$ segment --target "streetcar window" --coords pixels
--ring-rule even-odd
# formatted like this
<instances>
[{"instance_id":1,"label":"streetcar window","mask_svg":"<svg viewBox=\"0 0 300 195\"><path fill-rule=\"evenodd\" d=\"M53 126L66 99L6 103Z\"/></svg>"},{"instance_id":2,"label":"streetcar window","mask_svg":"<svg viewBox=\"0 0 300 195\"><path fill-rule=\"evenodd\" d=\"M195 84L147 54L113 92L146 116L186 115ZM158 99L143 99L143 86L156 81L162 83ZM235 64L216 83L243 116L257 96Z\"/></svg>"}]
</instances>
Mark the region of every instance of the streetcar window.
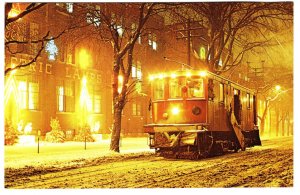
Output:
<instances>
[{"instance_id":1,"label":"streetcar window","mask_svg":"<svg viewBox=\"0 0 300 195\"><path fill-rule=\"evenodd\" d=\"M251 94L247 93L247 108L250 109L250 95Z\"/></svg>"},{"instance_id":2,"label":"streetcar window","mask_svg":"<svg viewBox=\"0 0 300 195\"><path fill-rule=\"evenodd\" d=\"M236 89L234 89L234 95L240 95L240 91Z\"/></svg>"},{"instance_id":3,"label":"streetcar window","mask_svg":"<svg viewBox=\"0 0 300 195\"><path fill-rule=\"evenodd\" d=\"M154 97L155 101L157 99L164 99L164 80L162 79L159 79L155 80L154 84L153 88L154 86L154 92L153 90L154 94L153 93Z\"/></svg>"},{"instance_id":4,"label":"streetcar window","mask_svg":"<svg viewBox=\"0 0 300 195\"><path fill-rule=\"evenodd\" d=\"M219 91L220 89L219 94L220 100L218 101L223 102L224 102L224 85L225 84L221 83L220 84Z\"/></svg>"},{"instance_id":5,"label":"streetcar window","mask_svg":"<svg viewBox=\"0 0 300 195\"><path fill-rule=\"evenodd\" d=\"M181 90L184 85L181 79L177 78L170 78L169 83L169 98L181 98L182 96L182 90Z\"/></svg>"},{"instance_id":6,"label":"streetcar window","mask_svg":"<svg viewBox=\"0 0 300 195\"><path fill-rule=\"evenodd\" d=\"M187 79L188 93L188 97L192 97L190 98L197 97L204 97L204 90L203 79L201 78L189 78Z\"/></svg>"}]
</instances>

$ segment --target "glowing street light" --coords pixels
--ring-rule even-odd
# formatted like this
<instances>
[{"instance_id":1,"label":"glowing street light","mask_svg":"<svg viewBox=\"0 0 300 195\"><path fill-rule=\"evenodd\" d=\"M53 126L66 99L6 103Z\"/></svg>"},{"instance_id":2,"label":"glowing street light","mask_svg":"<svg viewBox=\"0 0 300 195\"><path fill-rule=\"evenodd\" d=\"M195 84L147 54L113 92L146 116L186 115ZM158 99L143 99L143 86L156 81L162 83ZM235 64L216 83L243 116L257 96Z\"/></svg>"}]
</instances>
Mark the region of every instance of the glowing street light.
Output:
<instances>
[{"instance_id":1,"label":"glowing street light","mask_svg":"<svg viewBox=\"0 0 300 195\"><path fill-rule=\"evenodd\" d=\"M276 91L280 91L281 87L280 85L276 85L275 88Z\"/></svg>"},{"instance_id":2,"label":"glowing street light","mask_svg":"<svg viewBox=\"0 0 300 195\"><path fill-rule=\"evenodd\" d=\"M152 81L156 78L155 77L154 75L150 75L149 78L150 81Z\"/></svg>"},{"instance_id":3,"label":"glowing street light","mask_svg":"<svg viewBox=\"0 0 300 195\"><path fill-rule=\"evenodd\" d=\"M12 8L8 14L8 17L11 18L18 16L20 14L20 10L19 3L13 3L13 7Z\"/></svg>"},{"instance_id":4,"label":"glowing street light","mask_svg":"<svg viewBox=\"0 0 300 195\"><path fill-rule=\"evenodd\" d=\"M207 72L205 71L200 71L199 74L202 78L203 77L207 76Z\"/></svg>"},{"instance_id":5,"label":"glowing street light","mask_svg":"<svg viewBox=\"0 0 300 195\"><path fill-rule=\"evenodd\" d=\"M186 77L191 77L192 73L189 71L187 72L186 73Z\"/></svg>"},{"instance_id":6,"label":"glowing street light","mask_svg":"<svg viewBox=\"0 0 300 195\"><path fill-rule=\"evenodd\" d=\"M174 73L172 73L171 76L172 79L174 79L178 76Z\"/></svg>"},{"instance_id":7,"label":"glowing street light","mask_svg":"<svg viewBox=\"0 0 300 195\"><path fill-rule=\"evenodd\" d=\"M90 55L88 53L85 49L81 49L79 53L79 64L81 69L85 69L90 66L91 62L90 64L91 60Z\"/></svg>"},{"instance_id":8,"label":"glowing street light","mask_svg":"<svg viewBox=\"0 0 300 195\"><path fill-rule=\"evenodd\" d=\"M164 74L159 74L158 78L161 79L163 79L165 77Z\"/></svg>"}]
</instances>

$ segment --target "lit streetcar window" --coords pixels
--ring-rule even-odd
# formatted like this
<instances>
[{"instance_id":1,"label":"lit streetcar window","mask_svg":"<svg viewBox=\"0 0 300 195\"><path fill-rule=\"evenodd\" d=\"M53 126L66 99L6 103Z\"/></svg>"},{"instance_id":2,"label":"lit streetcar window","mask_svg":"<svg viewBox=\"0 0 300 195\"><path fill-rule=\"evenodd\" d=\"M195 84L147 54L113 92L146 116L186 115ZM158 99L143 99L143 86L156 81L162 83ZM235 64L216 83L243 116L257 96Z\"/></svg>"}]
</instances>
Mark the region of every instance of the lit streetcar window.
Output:
<instances>
[{"instance_id":1,"label":"lit streetcar window","mask_svg":"<svg viewBox=\"0 0 300 195\"><path fill-rule=\"evenodd\" d=\"M188 97L193 98L203 98L204 96L204 88L203 79L201 78L189 78L187 79L188 93Z\"/></svg>"},{"instance_id":2,"label":"lit streetcar window","mask_svg":"<svg viewBox=\"0 0 300 195\"><path fill-rule=\"evenodd\" d=\"M164 99L164 79L159 79L155 80L154 84L153 88L154 86L154 98L155 100L160 99Z\"/></svg>"},{"instance_id":3,"label":"lit streetcar window","mask_svg":"<svg viewBox=\"0 0 300 195\"><path fill-rule=\"evenodd\" d=\"M181 90L184 85L184 84L181 80L180 78L170 78L169 83L169 95L170 97L168 98L181 98L182 96L182 90Z\"/></svg>"}]
</instances>

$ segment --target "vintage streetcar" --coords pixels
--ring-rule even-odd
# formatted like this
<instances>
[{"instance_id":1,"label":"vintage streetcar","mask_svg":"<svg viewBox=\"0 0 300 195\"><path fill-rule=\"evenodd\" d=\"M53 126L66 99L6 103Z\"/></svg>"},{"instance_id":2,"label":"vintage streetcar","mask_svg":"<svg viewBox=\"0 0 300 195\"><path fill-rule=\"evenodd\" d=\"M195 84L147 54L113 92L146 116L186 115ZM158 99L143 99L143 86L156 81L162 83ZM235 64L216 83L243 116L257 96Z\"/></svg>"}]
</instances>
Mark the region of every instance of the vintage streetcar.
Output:
<instances>
[{"instance_id":1,"label":"vintage streetcar","mask_svg":"<svg viewBox=\"0 0 300 195\"><path fill-rule=\"evenodd\" d=\"M257 145L261 145L257 123L257 100L254 91L242 86L223 77L207 71L187 70L183 70L171 73L163 73L150 76L151 88L151 97L149 107L151 121L143 127L145 132L149 134L149 146L162 156L168 157L197 159L215 155L219 155L229 151L236 151L240 150L244 151L247 147L251 147Z\"/></svg>"}]
</instances>

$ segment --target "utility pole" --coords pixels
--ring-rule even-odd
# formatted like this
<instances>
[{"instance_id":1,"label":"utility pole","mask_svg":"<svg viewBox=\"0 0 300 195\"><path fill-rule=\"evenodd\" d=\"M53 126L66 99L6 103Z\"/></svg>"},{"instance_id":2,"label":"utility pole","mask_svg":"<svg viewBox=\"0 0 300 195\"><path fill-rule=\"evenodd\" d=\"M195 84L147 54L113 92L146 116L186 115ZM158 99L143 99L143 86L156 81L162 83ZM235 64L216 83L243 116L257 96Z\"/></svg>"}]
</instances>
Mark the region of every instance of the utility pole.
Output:
<instances>
[{"instance_id":1,"label":"utility pole","mask_svg":"<svg viewBox=\"0 0 300 195\"><path fill-rule=\"evenodd\" d=\"M200 27L191 28L191 22L189 18L187 21L184 29L176 30L176 32L186 32L186 35L181 35L180 37L176 37L176 39L186 39L187 41L187 65L190 66L191 66L191 41L193 37L202 37L204 36L200 34L198 35L192 35L191 32L195 30L205 29L204 28L202 22L200 25ZM199 23L203 21L198 21L198 24ZM193 21L193 22L197 22L197 21Z\"/></svg>"}]
</instances>

